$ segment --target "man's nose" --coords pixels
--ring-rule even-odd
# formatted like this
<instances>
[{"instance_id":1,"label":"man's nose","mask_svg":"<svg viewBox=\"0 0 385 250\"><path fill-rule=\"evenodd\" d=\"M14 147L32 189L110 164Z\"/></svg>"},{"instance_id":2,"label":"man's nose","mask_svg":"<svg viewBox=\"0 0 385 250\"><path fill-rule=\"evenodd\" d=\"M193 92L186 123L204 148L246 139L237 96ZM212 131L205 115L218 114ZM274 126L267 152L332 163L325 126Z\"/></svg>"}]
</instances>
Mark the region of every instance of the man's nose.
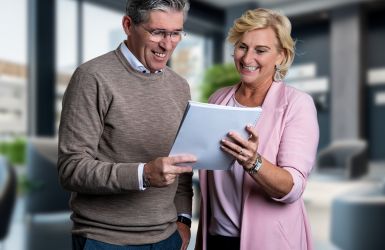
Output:
<instances>
[{"instance_id":1,"label":"man's nose","mask_svg":"<svg viewBox=\"0 0 385 250\"><path fill-rule=\"evenodd\" d=\"M167 50L171 50L173 47L173 43L171 37L171 35L170 34L166 34L163 38L159 43L161 47Z\"/></svg>"}]
</instances>

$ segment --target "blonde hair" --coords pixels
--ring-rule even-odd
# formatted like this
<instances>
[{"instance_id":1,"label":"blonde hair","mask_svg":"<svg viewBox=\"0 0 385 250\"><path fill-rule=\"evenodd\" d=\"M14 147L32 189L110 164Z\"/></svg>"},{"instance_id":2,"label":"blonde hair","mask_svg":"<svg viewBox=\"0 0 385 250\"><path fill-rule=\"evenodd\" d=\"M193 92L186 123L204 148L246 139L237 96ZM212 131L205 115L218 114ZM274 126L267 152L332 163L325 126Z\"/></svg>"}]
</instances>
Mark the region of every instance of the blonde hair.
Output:
<instances>
[{"instance_id":1,"label":"blonde hair","mask_svg":"<svg viewBox=\"0 0 385 250\"><path fill-rule=\"evenodd\" d=\"M280 67L280 73L283 78L286 74L294 59L295 53L295 43L291 35L291 24L288 18L284 15L277 11L261 8L246 11L242 16L234 21L233 27L229 29L227 40L234 45L236 44L244 33L252 30L266 28L272 28L276 35L279 44L277 49L284 52L284 59Z\"/></svg>"}]
</instances>

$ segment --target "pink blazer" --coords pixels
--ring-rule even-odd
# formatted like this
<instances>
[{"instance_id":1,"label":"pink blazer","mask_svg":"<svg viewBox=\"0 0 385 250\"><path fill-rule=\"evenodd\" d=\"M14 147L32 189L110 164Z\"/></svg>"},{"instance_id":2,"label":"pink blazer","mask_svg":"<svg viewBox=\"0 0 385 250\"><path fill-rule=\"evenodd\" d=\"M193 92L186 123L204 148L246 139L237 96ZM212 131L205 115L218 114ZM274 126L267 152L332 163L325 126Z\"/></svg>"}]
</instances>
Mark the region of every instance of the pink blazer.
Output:
<instances>
[{"instance_id":1,"label":"pink blazer","mask_svg":"<svg viewBox=\"0 0 385 250\"><path fill-rule=\"evenodd\" d=\"M242 207L240 236L241 240L241 250L307 250L313 248L310 227L302 197L307 178L312 170L318 145L319 131L315 106L311 97L307 94L286 85L281 82L273 82L262 105L262 114L256 125L259 136L259 153L266 159L272 163L282 167L289 171L293 177L294 182L304 184L292 189L290 193L280 199L275 199L263 195L258 185L248 174L244 175ZM200 217L196 245L196 249L206 249L206 241L208 216L207 181L207 170L200 170L199 174L201 194ZM222 105L226 105L235 92L239 84L233 86L220 89L210 97L209 102Z\"/></svg>"}]
</instances>

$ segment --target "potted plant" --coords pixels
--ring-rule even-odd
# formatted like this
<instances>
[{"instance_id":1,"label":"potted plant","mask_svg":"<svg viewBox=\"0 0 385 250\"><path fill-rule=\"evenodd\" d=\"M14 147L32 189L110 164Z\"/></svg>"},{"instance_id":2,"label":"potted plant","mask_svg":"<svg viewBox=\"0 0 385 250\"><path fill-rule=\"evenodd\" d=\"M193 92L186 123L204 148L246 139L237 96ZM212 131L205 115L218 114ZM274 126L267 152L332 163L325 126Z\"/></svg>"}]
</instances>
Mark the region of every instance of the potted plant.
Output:
<instances>
[{"instance_id":1,"label":"potted plant","mask_svg":"<svg viewBox=\"0 0 385 250\"><path fill-rule=\"evenodd\" d=\"M223 87L235 84L239 82L240 78L239 74L235 67L232 63L225 64L217 64L207 69L204 75L203 83L201 85L201 102L207 102L210 95L220 88Z\"/></svg>"}]
</instances>

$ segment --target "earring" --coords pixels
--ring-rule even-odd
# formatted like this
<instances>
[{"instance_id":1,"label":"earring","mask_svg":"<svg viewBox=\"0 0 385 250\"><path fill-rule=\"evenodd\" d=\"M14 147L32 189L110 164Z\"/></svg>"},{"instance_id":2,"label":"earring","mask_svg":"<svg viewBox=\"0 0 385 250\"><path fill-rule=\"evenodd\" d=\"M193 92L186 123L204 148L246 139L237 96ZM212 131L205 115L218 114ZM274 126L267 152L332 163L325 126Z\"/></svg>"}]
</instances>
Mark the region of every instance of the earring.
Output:
<instances>
[{"instance_id":1,"label":"earring","mask_svg":"<svg viewBox=\"0 0 385 250\"><path fill-rule=\"evenodd\" d=\"M274 81L279 82L277 81L282 81L281 69L281 65L277 64L276 66L275 64L275 73L273 79Z\"/></svg>"}]
</instances>

